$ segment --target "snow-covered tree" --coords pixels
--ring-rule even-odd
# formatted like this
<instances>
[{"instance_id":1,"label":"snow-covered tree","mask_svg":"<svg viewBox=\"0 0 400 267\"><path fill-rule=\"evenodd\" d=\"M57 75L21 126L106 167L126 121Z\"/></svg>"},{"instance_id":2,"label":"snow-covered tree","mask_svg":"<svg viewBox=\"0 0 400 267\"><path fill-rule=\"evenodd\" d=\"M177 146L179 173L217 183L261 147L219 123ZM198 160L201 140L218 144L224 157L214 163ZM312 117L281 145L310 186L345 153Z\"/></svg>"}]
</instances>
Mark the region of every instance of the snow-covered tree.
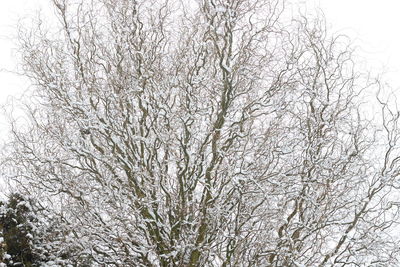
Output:
<instances>
[{"instance_id":1,"label":"snow-covered tree","mask_svg":"<svg viewBox=\"0 0 400 267\"><path fill-rule=\"evenodd\" d=\"M89 266L393 266L399 263L397 240L390 229L398 220L398 205L393 193L398 186L399 162L397 144L399 114L378 95L377 102L381 107L381 119L369 122L362 113L365 93L373 86L357 70L347 38L329 35L321 18L290 17L282 0L101 0L95 1L53 0L59 24L46 28L41 20L33 29L20 31L22 68L34 85L27 106L28 121L12 124L13 140L9 143L4 168L19 191L35 199L49 212L48 216L62 221L59 231L65 233L64 245L73 248L68 259Z\"/></svg>"},{"instance_id":2,"label":"snow-covered tree","mask_svg":"<svg viewBox=\"0 0 400 267\"><path fill-rule=\"evenodd\" d=\"M1 253L2 259L0 262L6 264L6 266L68 266L77 265L82 266L89 261L85 258L80 257L74 253L80 248L73 247L74 243L67 238L73 233L64 230L67 228L63 226L62 216L54 217L41 206L31 199L26 199L22 196L18 194L12 194L6 203L0 201L0 219Z\"/></svg>"},{"instance_id":3,"label":"snow-covered tree","mask_svg":"<svg viewBox=\"0 0 400 267\"><path fill-rule=\"evenodd\" d=\"M35 261L35 256L32 247L33 236L32 235L33 229L32 225L35 218L30 212L30 206L22 197L17 194L11 196L8 204L1 203L1 208L0 219L3 253L3 259L7 266L31 266L33 261Z\"/></svg>"}]
</instances>

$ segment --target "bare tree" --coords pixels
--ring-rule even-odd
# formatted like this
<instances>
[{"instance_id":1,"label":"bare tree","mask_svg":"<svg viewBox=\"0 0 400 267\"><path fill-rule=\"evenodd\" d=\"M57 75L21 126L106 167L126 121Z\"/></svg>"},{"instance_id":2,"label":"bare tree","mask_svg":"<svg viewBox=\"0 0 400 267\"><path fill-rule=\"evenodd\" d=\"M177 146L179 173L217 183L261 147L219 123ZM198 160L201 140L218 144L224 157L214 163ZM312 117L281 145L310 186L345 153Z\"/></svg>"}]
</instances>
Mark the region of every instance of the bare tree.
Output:
<instances>
[{"instance_id":1,"label":"bare tree","mask_svg":"<svg viewBox=\"0 0 400 267\"><path fill-rule=\"evenodd\" d=\"M35 85L27 110L29 121L23 126L13 123L13 139L3 165L18 190L39 200L47 210L62 221L69 242L80 249L76 256L92 266L393 266L399 262L397 242L390 229L398 220L398 207L393 197L399 171L397 147L399 114L379 97L383 119L380 124L365 119L362 114L362 94L370 86L356 70L352 57L352 50L345 37L328 35L322 19L292 18L286 14L284 2L272 0L234 0L161 1L101 0L95 1L53 0L59 24L47 30L40 22L35 29L21 31L20 40L24 72Z\"/></svg>"}]
</instances>

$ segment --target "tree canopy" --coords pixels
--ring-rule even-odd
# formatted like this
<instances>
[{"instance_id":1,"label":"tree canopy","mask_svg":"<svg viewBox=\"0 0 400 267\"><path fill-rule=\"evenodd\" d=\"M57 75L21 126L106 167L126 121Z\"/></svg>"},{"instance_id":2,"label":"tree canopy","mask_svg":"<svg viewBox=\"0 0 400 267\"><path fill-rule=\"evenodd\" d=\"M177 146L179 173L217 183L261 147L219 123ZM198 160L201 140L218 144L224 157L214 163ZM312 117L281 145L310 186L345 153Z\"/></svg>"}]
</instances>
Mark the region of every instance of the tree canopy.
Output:
<instances>
[{"instance_id":1,"label":"tree canopy","mask_svg":"<svg viewBox=\"0 0 400 267\"><path fill-rule=\"evenodd\" d=\"M59 23L46 27L44 22L20 31L20 54L23 70L34 86L26 108L27 120L21 124L12 120L12 138L7 147L2 166L16 191L38 204L38 217L52 218L44 224L58 230L40 234L41 245L49 243L52 253L61 259L58 263L52 258L52 264L76 264L84 266L394 266L399 263L398 239L393 230L399 220L396 198L399 172L398 127L399 113L382 97L380 83L368 79L366 74L358 72L349 38L328 34L323 18L289 14L284 1L272 0L136 0L100 0L96 1L52 0ZM381 112L379 119L371 120L363 115L365 101L374 102ZM373 92L374 98L365 98L366 92Z\"/></svg>"}]
</instances>

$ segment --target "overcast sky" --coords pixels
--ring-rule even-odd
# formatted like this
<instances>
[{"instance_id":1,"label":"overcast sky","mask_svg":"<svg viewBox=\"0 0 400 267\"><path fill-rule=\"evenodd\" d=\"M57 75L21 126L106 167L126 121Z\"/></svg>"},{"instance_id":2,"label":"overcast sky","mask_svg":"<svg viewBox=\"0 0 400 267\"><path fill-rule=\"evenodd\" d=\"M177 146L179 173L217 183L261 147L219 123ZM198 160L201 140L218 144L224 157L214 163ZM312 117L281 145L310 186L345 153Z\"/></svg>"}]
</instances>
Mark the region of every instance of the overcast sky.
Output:
<instances>
[{"instance_id":1,"label":"overcast sky","mask_svg":"<svg viewBox=\"0 0 400 267\"><path fill-rule=\"evenodd\" d=\"M388 79L393 80L393 87L400 87L400 32L399 28L400 24L400 1L395 0L315 0L313 2L320 6L326 17L329 24L337 31L344 32L352 37L358 46L358 50L361 56L364 57L371 67L377 71L386 71Z\"/></svg>"},{"instance_id":2,"label":"overcast sky","mask_svg":"<svg viewBox=\"0 0 400 267\"><path fill-rule=\"evenodd\" d=\"M377 72L384 71L387 73L386 77L390 82L394 88L400 87L400 33L399 29L400 23L400 0L291 0L302 6L307 5L307 9L311 10L316 7L320 7L324 14L330 27L336 32L341 32L350 36L358 46L357 52L368 65L371 69ZM16 33L15 31L18 20L27 16L27 14L33 14L35 10L48 8L48 0L4 0L0 2L0 69L6 69L11 70L15 69L17 63L14 54L14 47L12 39ZM2 70L0 73L0 104L5 103L8 97L23 92L28 85L22 78ZM0 135L2 126L0 119Z\"/></svg>"}]
</instances>

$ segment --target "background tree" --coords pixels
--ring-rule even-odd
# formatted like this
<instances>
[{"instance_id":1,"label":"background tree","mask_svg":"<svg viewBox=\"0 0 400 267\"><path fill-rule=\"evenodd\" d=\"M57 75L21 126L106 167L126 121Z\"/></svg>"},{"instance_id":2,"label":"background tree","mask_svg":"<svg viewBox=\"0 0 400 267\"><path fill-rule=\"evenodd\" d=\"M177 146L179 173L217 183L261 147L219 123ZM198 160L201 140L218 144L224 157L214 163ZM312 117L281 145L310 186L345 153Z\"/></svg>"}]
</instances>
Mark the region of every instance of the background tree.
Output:
<instances>
[{"instance_id":1,"label":"background tree","mask_svg":"<svg viewBox=\"0 0 400 267\"><path fill-rule=\"evenodd\" d=\"M372 123L362 116L363 94L372 85L356 70L346 38L328 35L322 20L288 16L283 1L265 0L138 1L118 0L81 1L53 0L60 27L46 29L41 22L33 29L20 31L20 46L24 72L35 85L27 105L28 121L22 124L12 123L13 140L9 145L4 167L18 190L38 200L54 218L61 220L65 240L58 249L66 245L75 248L69 259L92 266L391 266L398 264L398 248L390 227L398 221L398 207L393 197L399 171L397 146L399 113L378 97L382 110L382 119Z\"/></svg>"},{"instance_id":2,"label":"background tree","mask_svg":"<svg viewBox=\"0 0 400 267\"><path fill-rule=\"evenodd\" d=\"M3 254L4 259L8 266L32 266L35 256L32 250L32 223L34 218L30 213L29 204L19 195L12 195L7 205L2 202L1 222L0 220L1 226L2 234L5 250Z\"/></svg>"},{"instance_id":3,"label":"background tree","mask_svg":"<svg viewBox=\"0 0 400 267\"><path fill-rule=\"evenodd\" d=\"M22 196L18 194L12 194L7 203L1 201L0 226L0 232L2 239L2 262L8 266L65 266L69 264L78 264L83 267L87 262L86 259L81 258L74 254L75 251L68 241L68 237L69 233L62 227L63 223L60 217L54 218L34 201L30 199L26 199Z\"/></svg>"}]
</instances>

